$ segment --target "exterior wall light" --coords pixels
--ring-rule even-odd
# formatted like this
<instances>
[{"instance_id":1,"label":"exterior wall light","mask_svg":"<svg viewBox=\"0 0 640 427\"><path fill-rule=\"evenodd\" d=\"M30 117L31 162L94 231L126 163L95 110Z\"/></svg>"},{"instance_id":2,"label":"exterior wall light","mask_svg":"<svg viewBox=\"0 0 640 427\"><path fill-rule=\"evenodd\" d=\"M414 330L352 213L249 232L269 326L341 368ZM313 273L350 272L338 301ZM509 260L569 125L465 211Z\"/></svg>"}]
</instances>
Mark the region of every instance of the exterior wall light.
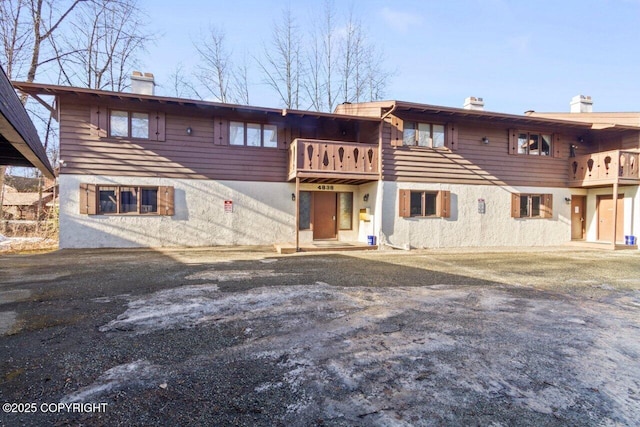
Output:
<instances>
[{"instance_id":1,"label":"exterior wall light","mask_svg":"<svg viewBox=\"0 0 640 427\"><path fill-rule=\"evenodd\" d=\"M191 127L187 127L186 131L187 135L191 136L193 131Z\"/></svg>"},{"instance_id":2,"label":"exterior wall light","mask_svg":"<svg viewBox=\"0 0 640 427\"><path fill-rule=\"evenodd\" d=\"M489 144L489 138L485 136L485 137L482 138L482 142L485 144Z\"/></svg>"},{"instance_id":3,"label":"exterior wall light","mask_svg":"<svg viewBox=\"0 0 640 427\"><path fill-rule=\"evenodd\" d=\"M369 200L369 193L366 193L363 197L363 201L366 202Z\"/></svg>"},{"instance_id":4,"label":"exterior wall light","mask_svg":"<svg viewBox=\"0 0 640 427\"><path fill-rule=\"evenodd\" d=\"M291 200L294 201L296 200L296 196L295 193L291 193Z\"/></svg>"}]
</instances>

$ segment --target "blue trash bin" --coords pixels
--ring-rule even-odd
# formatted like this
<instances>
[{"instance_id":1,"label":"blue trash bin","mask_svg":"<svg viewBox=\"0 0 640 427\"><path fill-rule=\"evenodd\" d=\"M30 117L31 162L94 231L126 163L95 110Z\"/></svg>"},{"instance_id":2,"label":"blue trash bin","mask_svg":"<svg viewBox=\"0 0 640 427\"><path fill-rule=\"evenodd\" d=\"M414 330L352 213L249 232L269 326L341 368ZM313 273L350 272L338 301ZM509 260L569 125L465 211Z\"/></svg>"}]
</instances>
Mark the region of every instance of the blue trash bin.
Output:
<instances>
[{"instance_id":1,"label":"blue trash bin","mask_svg":"<svg viewBox=\"0 0 640 427\"><path fill-rule=\"evenodd\" d=\"M376 245L376 236L372 235L368 235L367 238L368 245L372 245L370 246Z\"/></svg>"}]
</instances>

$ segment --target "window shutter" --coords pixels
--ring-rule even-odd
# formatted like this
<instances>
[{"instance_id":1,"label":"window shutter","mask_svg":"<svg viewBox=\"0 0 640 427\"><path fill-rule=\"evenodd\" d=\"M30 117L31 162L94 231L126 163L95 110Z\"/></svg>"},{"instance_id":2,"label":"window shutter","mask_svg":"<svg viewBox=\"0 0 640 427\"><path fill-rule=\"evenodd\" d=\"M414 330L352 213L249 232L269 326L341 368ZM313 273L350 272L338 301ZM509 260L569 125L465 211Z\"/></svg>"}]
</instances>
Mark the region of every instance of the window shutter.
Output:
<instances>
[{"instance_id":1,"label":"window shutter","mask_svg":"<svg viewBox=\"0 0 640 427\"><path fill-rule=\"evenodd\" d=\"M285 127L278 125L277 130L277 138L278 148L285 150L289 147L291 141L287 138L287 130Z\"/></svg>"},{"instance_id":2,"label":"window shutter","mask_svg":"<svg viewBox=\"0 0 640 427\"><path fill-rule=\"evenodd\" d=\"M445 146L452 151L457 151L459 147L458 146L458 131L457 124L450 123L446 125L445 140Z\"/></svg>"},{"instance_id":3,"label":"window shutter","mask_svg":"<svg viewBox=\"0 0 640 427\"><path fill-rule=\"evenodd\" d=\"M511 217L516 218L520 218L520 198L521 198L520 194L513 194L512 192L511 203Z\"/></svg>"},{"instance_id":4,"label":"window shutter","mask_svg":"<svg viewBox=\"0 0 640 427\"><path fill-rule=\"evenodd\" d=\"M518 139L517 130L513 129L508 130L509 136L509 154L514 155L518 153L518 149L517 144Z\"/></svg>"},{"instance_id":5,"label":"window shutter","mask_svg":"<svg viewBox=\"0 0 640 427\"><path fill-rule=\"evenodd\" d=\"M160 186L158 189L159 213L161 215L167 216L171 216L175 215L174 198L174 187L170 186Z\"/></svg>"},{"instance_id":6,"label":"window shutter","mask_svg":"<svg viewBox=\"0 0 640 427\"><path fill-rule=\"evenodd\" d=\"M98 106L92 106L90 116L90 135L96 137L100 138L107 137L107 131L108 111L106 108Z\"/></svg>"},{"instance_id":7,"label":"window shutter","mask_svg":"<svg viewBox=\"0 0 640 427\"><path fill-rule=\"evenodd\" d=\"M81 183L79 189L79 213L82 214L93 215L97 214L97 203L96 184L91 184Z\"/></svg>"},{"instance_id":8,"label":"window shutter","mask_svg":"<svg viewBox=\"0 0 640 427\"><path fill-rule=\"evenodd\" d=\"M544 218L553 218L553 208L552 203L553 199L552 194L544 194L542 195L541 196L543 205L541 208L541 217Z\"/></svg>"},{"instance_id":9,"label":"window shutter","mask_svg":"<svg viewBox=\"0 0 640 427\"><path fill-rule=\"evenodd\" d=\"M214 145L228 145L229 138L228 135L228 122L219 118L214 118Z\"/></svg>"},{"instance_id":10,"label":"window shutter","mask_svg":"<svg viewBox=\"0 0 640 427\"><path fill-rule=\"evenodd\" d=\"M155 130L152 129L152 133L155 137L155 140L160 141L165 141L166 138L165 133L166 124L165 126L165 112L155 112L155 120L153 121L155 125Z\"/></svg>"},{"instance_id":11,"label":"window shutter","mask_svg":"<svg viewBox=\"0 0 640 427\"><path fill-rule=\"evenodd\" d=\"M395 147L399 147L403 145L403 131L404 121L398 117L392 116L391 119L391 145Z\"/></svg>"},{"instance_id":12,"label":"window shutter","mask_svg":"<svg viewBox=\"0 0 640 427\"><path fill-rule=\"evenodd\" d=\"M552 133L552 156L555 157L561 157L561 141L560 134L558 134L554 133L553 135Z\"/></svg>"},{"instance_id":13,"label":"window shutter","mask_svg":"<svg viewBox=\"0 0 640 427\"><path fill-rule=\"evenodd\" d=\"M436 216L444 218L450 218L451 214L450 213L450 191L438 191L436 198Z\"/></svg>"},{"instance_id":14,"label":"window shutter","mask_svg":"<svg viewBox=\"0 0 640 427\"><path fill-rule=\"evenodd\" d=\"M410 212L411 190L399 190L399 217L410 217Z\"/></svg>"}]
</instances>

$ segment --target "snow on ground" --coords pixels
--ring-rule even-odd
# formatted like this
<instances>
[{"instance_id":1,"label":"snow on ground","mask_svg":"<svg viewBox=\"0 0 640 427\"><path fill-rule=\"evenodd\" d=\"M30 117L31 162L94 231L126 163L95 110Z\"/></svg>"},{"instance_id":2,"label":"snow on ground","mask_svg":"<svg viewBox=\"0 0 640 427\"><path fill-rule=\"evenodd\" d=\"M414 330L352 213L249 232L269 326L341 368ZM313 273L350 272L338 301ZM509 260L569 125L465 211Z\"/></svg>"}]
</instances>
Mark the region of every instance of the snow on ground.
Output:
<instances>
[{"instance_id":1,"label":"snow on ground","mask_svg":"<svg viewBox=\"0 0 640 427\"><path fill-rule=\"evenodd\" d=\"M204 328L228 321L244 325L244 342L233 351L256 360L269 360L286 369L286 376L256 387L255 393L268 393L275 388L288 387L303 397L286 407L292 421L301 414L314 414L329 420L370 421L372 425L410 425L420 419L446 420L452 409L475 411L479 401L489 411L500 411L509 406L514 418L520 410L543 414L564 414L611 400L615 409L604 419L605 424L625 424L640 419L640 372L637 368L640 343L629 339L635 324L627 321L628 312L620 311L617 318L601 319L596 303L590 306L556 298L520 297L505 288L456 287L443 284L427 287L340 287L321 282L306 285L262 287L240 292L221 292L216 283L184 286L164 290L131 300L125 312L100 328L100 332L146 334L168 329ZM67 397L68 401L81 401L127 381L149 380L154 368L139 361L132 367L117 367L105 373L96 383ZM208 271L187 278L222 282L278 275L272 271ZM609 323L616 323L616 336L609 335Z\"/></svg>"}]
</instances>

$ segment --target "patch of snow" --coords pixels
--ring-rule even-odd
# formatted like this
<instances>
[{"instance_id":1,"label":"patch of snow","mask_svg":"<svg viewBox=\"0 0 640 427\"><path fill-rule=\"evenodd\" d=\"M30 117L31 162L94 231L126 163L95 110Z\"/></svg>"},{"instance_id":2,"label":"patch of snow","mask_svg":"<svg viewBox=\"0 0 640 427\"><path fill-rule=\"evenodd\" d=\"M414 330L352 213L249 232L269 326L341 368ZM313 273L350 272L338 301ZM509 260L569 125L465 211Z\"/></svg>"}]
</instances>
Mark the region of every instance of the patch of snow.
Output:
<instances>
[{"instance_id":1,"label":"patch of snow","mask_svg":"<svg viewBox=\"0 0 640 427\"><path fill-rule=\"evenodd\" d=\"M208 270L201 272L192 274L186 277L187 280L209 280L223 282L223 281L246 280L269 277L276 277L286 275L291 275L288 273L277 273L272 270Z\"/></svg>"},{"instance_id":2,"label":"patch of snow","mask_svg":"<svg viewBox=\"0 0 640 427\"><path fill-rule=\"evenodd\" d=\"M135 385L152 388L156 386L160 383L163 384L166 382L158 380L164 371L160 367L145 360L140 359L130 363L116 366L108 370L103 374L92 384L65 396L61 399L61 403L90 402L97 400L101 394L120 389L126 386Z\"/></svg>"}]
</instances>

